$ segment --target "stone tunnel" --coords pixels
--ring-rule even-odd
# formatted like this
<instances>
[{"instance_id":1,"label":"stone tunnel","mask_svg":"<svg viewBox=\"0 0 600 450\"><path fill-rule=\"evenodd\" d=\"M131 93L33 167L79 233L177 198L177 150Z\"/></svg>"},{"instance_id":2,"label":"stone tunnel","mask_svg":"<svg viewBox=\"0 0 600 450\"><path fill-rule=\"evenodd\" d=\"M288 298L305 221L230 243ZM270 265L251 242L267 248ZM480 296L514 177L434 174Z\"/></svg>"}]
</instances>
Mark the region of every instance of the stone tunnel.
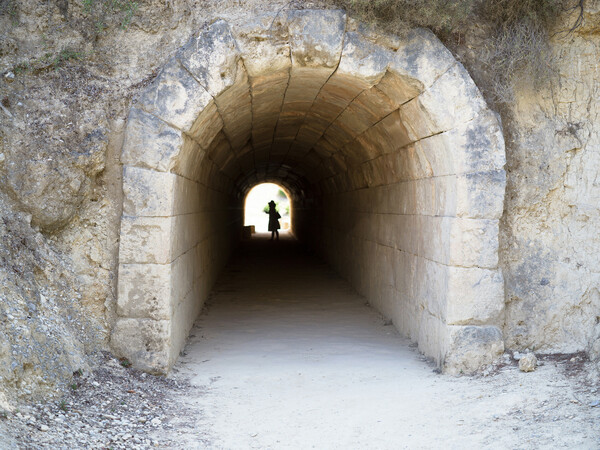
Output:
<instances>
[{"instance_id":1,"label":"stone tunnel","mask_svg":"<svg viewBox=\"0 0 600 450\"><path fill-rule=\"evenodd\" d=\"M289 192L292 201L294 235L321 256L403 334L449 373L475 370L504 351L501 323L504 310L504 285L498 265L498 228L505 195L505 153L501 125L468 74L431 32L417 29L402 37L380 35L349 19L340 11L297 10L251 18L241 25L220 20L204 27L170 60L134 104L129 115L121 157L123 168L123 208L120 237L117 319L112 330L111 345L116 353L130 359L139 369L166 374L175 361L214 282L241 236L245 195L261 182L277 182Z\"/></svg>"}]
</instances>

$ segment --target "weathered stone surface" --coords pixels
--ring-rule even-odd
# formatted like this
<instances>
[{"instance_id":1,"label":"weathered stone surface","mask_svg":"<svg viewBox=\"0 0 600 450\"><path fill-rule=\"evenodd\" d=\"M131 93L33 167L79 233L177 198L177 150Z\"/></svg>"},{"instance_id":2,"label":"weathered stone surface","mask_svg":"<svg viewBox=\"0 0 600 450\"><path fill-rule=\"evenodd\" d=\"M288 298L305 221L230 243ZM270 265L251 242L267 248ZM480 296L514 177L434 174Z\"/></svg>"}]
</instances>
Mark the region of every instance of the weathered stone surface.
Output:
<instances>
[{"instance_id":1,"label":"weathered stone surface","mask_svg":"<svg viewBox=\"0 0 600 450\"><path fill-rule=\"evenodd\" d=\"M389 216L389 220L394 220L398 236L397 247L402 250L419 255L443 264L467 267L496 268L498 263L498 220L468 219L411 215Z\"/></svg>"},{"instance_id":2,"label":"weathered stone surface","mask_svg":"<svg viewBox=\"0 0 600 450\"><path fill-rule=\"evenodd\" d=\"M504 170L497 170L492 172L476 173L472 173L457 177L456 192L457 197L456 208L456 217L476 218L499 219L503 213L506 182L506 174Z\"/></svg>"},{"instance_id":3,"label":"weathered stone surface","mask_svg":"<svg viewBox=\"0 0 600 450\"><path fill-rule=\"evenodd\" d=\"M71 136L69 145L55 136L28 146L22 145L31 131L22 127L15 132L11 144L4 136L0 142L0 188L18 203L19 210L30 214L32 224L46 231L52 231L64 227L76 214L83 200L91 194L92 182L105 166L108 132L105 121L81 124L75 136ZM50 119L44 118L42 122Z\"/></svg>"},{"instance_id":4,"label":"weathered stone surface","mask_svg":"<svg viewBox=\"0 0 600 450\"><path fill-rule=\"evenodd\" d=\"M498 264L498 221L485 219L457 219L449 221L445 219L444 223L450 228L448 242L450 243L449 258L449 263L453 265L468 267L474 266L484 268L496 268Z\"/></svg>"},{"instance_id":5,"label":"weathered stone surface","mask_svg":"<svg viewBox=\"0 0 600 450\"><path fill-rule=\"evenodd\" d=\"M391 51L374 44L364 39L360 34L352 32L346 32L344 40L344 45L341 57L336 73L337 76L351 77L363 81L364 85L363 89L370 87L378 83L384 75L386 71L392 55Z\"/></svg>"},{"instance_id":6,"label":"weathered stone surface","mask_svg":"<svg viewBox=\"0 0 600 450\"><path fill-rule=\"evenodd\" d=\"M120 254L120 264L148 263L167 264L173 260L172 254L173 250L173 219L170 217L140 217L124 216L121 221L121 237L119 250Z\"/></svg>"},{"instance_id":7,"label":"weathered stone surface","mask_svg":"<svg viewBox=\"0 0 600 450\"><path fill-rule=\"evenodd\" d=\"M462 65L457 63L434 82L434 84L417 97L400 107L400 113L408 128L412 139L417 140L442 132L450 130L473 119L482 111L486 109L486 104L480 92Z\"/></svg>"},{"instance_id":8,"label":"weathered stone surface","mask_svg":"<svg viewBox=\"0 0 600 450\"><path fill-rule=\"evenodd\" d=\"M249 76L255 78L275 72L286 71L291 67L290 50L288 40L287 16L283 14L266 14L258 17L252 17L240 24L233 27L232 32L235 36L244 64Z\"/></svg>"},{"instance_id":9,"label":"weathered stone surface","mask_svg":"<svg viewBox=\"0 0 600 450\"><path fill-rule=\"evenodd\" d=\"M500 123L493 112L486 110L474 119L449 131L423 139L415 143L424 153L436 176L498 170L503 168L506 162L504 147L504 140Z\"/></svg>"},{"instance_id":10,"label":"weathered stone surface","mask_svg":"<svg viewBox=\"0 0 600 450\"><path fill-rule=\"evenodd\" d=\"M597 180L600 140L598 130L599 104L596 100L599 83L596 64L600 43L597 34L575 33L568 44L557 37L551 39L552 56L555 60L558 76L544 88L518 87L515 92L515 102L509 113L516 119L505 125L510 130L513 141L507 142L509 179L501 237L501 259L506 279L507 318L504 330L508 347L516 349L532 348L545 353L559 352L564 353L590 350L598 347L599 330L597 318L600 307L600 275L596 269L600 244L600 211L599 204L600 189ZM594 27L598 19L597 7L590 4L588 26ZM559 30L568 30L567 23L561 23Z\"/></svg>"},{"instance_id":11,"label":"weathered stone surface","mask_svg":"<svg viewBox=\"0 0 600 450\"><path fill-rule=\"evenodd\" d=\"M172 59L163 69L161 73L153 83L146 90L138 100L139 107L185 132L189 132L200 112L209 104L212 99L211 95L202 87L176 59Z\"/></svg>"},{"instance_id":12,"label":"weathered stone surface","mask_svg":"<svg viewBox=\"0 0 600 450\"><path fill-rule=\"evenodd\" d=\"M448 267L448 278L446 306L446 322L450 325L465 325L500 324L504 307L504 280L500 271L475 268Z\"/></svg>"},{"instance_id":13,"label":"weathered stone surface","mask_svg":"<svg viewBox=\"0 0 600 450\"><path fill-rule=\"evenodd\" d=\"M450 52L431 31L424 29L417 29L408 33L406 38L400 41L400 45L390 65L390 70L405 79L410 86L421 91L429 87L457 61Z\"/></svg>"},{"instance_id":14,"label":"weathered stone surface","mask_svg":"<svg viewBox=\"0 0 600 450\"><path fill-rule=\"evenodd\" d=\"M218 96L215 100L216 105L223 120L223 129L228 138L232 148L236 150L240 149L248 142L251 137L252 121L252 116L251 97L249 88L248 77L244 69L237 70L237 78L235 84Z\"/></svg>"},{"instance_id":15,"label":"weathered stone surface","mask_svg":"<svg viewBox=\"0 0 600 450\"><path fill-rule=\"evenodd\" d=\"M190 134L202 149L207 149L215 137L222 129L224 125L216 103L213 101L207 105L203 111L199 114L190 132Z\"/></svg>"},{"instance_id":16,"label":"weathered stone surface","mask_svg":"<svg viewBox=\"0 0 600 450\"><path fill-rule=\"evenodd\" d=\"M128 166L124 166L123 171L123 211L124 215L135 216L170 216L173 212L174 192L177 175L170 173L159 172Z\"/></svg>"},{"instance_id":17,"label":"weathered stone surface","mask_svg":"<svg viewBox=\"0 0 600 450\"><path fill-rule=\"evenodd\" d=\"M156 117L137 108L132 108L129 115L121 157L121 162L126 165L166 172L172 169L175 163L174 159L178 156L184 141L181 131L175 129Z\"/></svg>"},{"instance_id":18,"label":"weathered stone surface","mask_svg":"<svg viewBox=\"0 0 600 450\"><path fill-rule=\"evenodd\" d=\"M171 265L167 264L120 264L119 271L117 314L122 317L137 318L147 318L157 320L167 320L171 318Z\"/></svg>"},{"instance_id":19,"label":"weathered stone surface","mask_svg":"<svg viewBox=\"0 0 600 450\"><path fill-rule=\"evenodd\" d=\"M297 10L288 12L288 23L292 62L294 67L307 67L334 69L339 64L344 38L346 16L343 11L331 10Z\"/></svg>"},{"instance_id":20,"label":"weathered stone surface","mask_svg":"<svg viewBox=\"0 0 600 450\"><path fill-rule=\"evenodd\" d=\"M474 373L481 370L492 363L501 356L504 350L504 346L502 334L499 328L491 326L448 326L447 331L447 347L446 356L443 365L444 372L453 375Z\"/></svg>"},{"instance_id":21,"label":"weathered stone surface","mask_svg":"<svg viewBox=\"0 0 600 450\"><path fill-rule=\"evenodd\" d=\"M118 318L114 326L111 337L111 345L114 352L119 356L127 358L137 369L156 374L166 374L170 368L170 322L166 320L140 319L133 318Z\"/></svg>"},{"instance_id":22,"label":"weathered stone surface","mask_svg":"<svg viewBox=\"0 0 600 450\"><path fill-rule=\"evenodd\" d=\"M233 85L237 77L237 72L239 68L238 62L240 58L236 42L232 34L228 23L223 20L218 20L197 36L191 39L179 53L177 58L181 63L214 98L229 87Z\"/></svg>"}]
</instances>

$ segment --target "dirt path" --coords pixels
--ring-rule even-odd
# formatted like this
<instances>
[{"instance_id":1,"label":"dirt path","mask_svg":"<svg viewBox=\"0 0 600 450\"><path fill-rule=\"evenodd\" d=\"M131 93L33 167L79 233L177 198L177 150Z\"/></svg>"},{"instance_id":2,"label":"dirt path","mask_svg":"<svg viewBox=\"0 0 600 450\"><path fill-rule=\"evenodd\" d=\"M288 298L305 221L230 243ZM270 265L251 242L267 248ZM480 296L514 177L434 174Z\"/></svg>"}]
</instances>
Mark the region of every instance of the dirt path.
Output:
<instances>
[{"instance_id":1,"label":"dirt path","mask_svg":"<svg viewBox=\"0 0 600 450\"><path fill-rule=\"evenodd\" d=\"M228 266L212 294L208 307L194 329L184 353L167 379L148 375L126 367L108 354L101 355L95 370L74 378L72 388L62 399L50 399L45 403L26 405L9 415L0 415L0 449L80 449L94 448L129 449L353 449L578 448L600 448L600 405L597 378L590 377L592 366L580 357L546 358L534 373L521 373L513 362L489 371L488 376L455 378L441 375L406 341L324 264L304 253L294 240L271 242L261 239L246 243Z\"/></svg>"},{"instance_id":2,"label":"dirt path","mask_svg":"<svg viewBox=\"0 0 600 450\"><path fill-rule=\"evenodd\" d=\"M294 240L286 239L273 243L260 238L245 244L226 270L215 289L205 312L192 332L192 336L171 377L190 382L204 394L195 398L180 396L178 401L198 413L191 419L197 424L180 433L177 445L182 448L265 449L294 448L341 449L462 448L600 448L600 408L590 406L600 395L593 384L586 382L586 373L578 359L561 364L547 360L534 373L521 373L513 363L480 378L453 378L437 374L430 365L342 280L324 264L306 254Z\"/></svg>"}]
</instances>

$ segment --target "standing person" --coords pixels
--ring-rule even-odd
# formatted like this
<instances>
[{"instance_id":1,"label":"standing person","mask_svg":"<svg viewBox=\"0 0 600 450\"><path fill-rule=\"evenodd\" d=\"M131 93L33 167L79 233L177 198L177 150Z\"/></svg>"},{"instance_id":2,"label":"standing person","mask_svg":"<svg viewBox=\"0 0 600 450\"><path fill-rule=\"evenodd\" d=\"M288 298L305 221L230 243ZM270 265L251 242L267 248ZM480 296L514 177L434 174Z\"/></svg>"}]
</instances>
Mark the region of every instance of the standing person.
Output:
<instances>
[{"instance_id":1,"label":"standing person","mask_svg":"<svg viewBox=\"0 0 600 450\"><path fill-rule=\"evenodd\" d=\"M275 203L272 199L268 204L269 206L269 210L268 212L269 216L268 231L271 231L271 240L273 240L275 235L279 241L279 234L278 229L280 228L280 224L278 219L282 217L280 215L277 211L275 207Z\"/></svg>"}]
</instances>

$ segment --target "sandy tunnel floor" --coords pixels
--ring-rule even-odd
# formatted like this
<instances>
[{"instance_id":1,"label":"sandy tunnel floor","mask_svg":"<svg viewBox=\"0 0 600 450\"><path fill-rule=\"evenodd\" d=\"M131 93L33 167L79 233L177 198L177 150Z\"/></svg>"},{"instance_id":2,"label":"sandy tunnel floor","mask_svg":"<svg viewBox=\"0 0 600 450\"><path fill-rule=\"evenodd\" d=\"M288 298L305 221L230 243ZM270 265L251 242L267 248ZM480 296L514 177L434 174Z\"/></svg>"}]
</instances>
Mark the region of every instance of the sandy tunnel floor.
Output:
<instances>
[{"instance_id":1,"label":"sandy tunnel floor","mask_svg":"<svg viewBox=\"0 0 600 450\"><path fill-rule=\"evenodd\" d=\"M600 408L590 406L600 397L594 384L587 379L585 364L545 360L535 373L522 373L512 364L494 370L488 376L453 378L435 373L432 366L337 275L323 263L305 253L297 242L285 236L278 242L270 242L260 235L244 245L230 263L214 289L205 311L192 331L190 341L170 377L191 382L202 395L183 395L178 399L187 409L186 417L179 420L188 424L173 444L185 448L268 448L321 449L474 448L482 446L496 448L600 448Z\"/></svg>"}]
</instances>

